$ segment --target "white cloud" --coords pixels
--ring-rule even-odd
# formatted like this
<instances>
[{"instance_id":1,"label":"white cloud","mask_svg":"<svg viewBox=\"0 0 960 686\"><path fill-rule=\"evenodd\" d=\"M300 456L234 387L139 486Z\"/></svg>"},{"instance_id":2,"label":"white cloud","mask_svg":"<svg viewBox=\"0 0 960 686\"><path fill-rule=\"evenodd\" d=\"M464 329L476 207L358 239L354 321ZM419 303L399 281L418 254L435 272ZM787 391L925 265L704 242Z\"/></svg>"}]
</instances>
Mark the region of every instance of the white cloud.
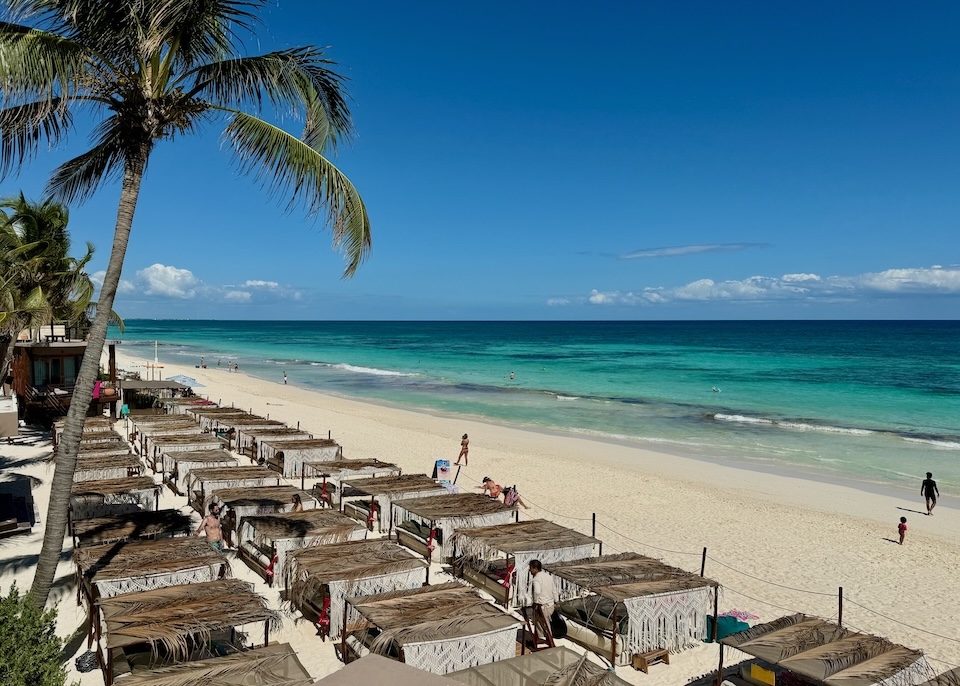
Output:
<instances>
[{"instance_id":1,"label":"white cloud","mask_svg":"<svg viewBox=\"0 0 960 686\"><path fill-rule=\"evenodd\" d=\"M149 295L155 295L186 299L193 298L197 293L198 287L202 285L199 279L188 269L182 269L157 263L141 270L136 273L138 279L145 287L144 294Z\"/></svg>"},{"instance_id":2,"label":"white cloud","mask_svg":"<svg viewBox=\"0 0 960 686\"><path fill-rule=\"evenodd\" d=\"M102 270L90 274L90 278L93 283L95 288L98 292L102 287L106 272ZM136 285L131 282L121 278L121 279L118 285L118 293L130 293L136 291Z\"/></svg>"},{"instance_id":3,"label":"white cloud","mask_svg":"<svg viewBox=\"0 0 960 686\"><path fill-rule=\"evenodd\" d=\"M243 285L243 287L252 288L262 288L275 289L279 287L279 283L275 281L257 280L247 280Z\"/></svg>"},{"instance_id":4,"label":"white cloud","mask_svg":"<svg viewBox=\"0 0 960 686\"><path fill-rule=\"evenodd\" d=\"M664 257L681 256L695 254L738 251L756 247L770 247L766 243L726 243L718 244L712 243L710 244L698 244L640 249L619 255L619 259L630 259Z\"/></svg>"},{"instance_id":5,"label":"white cloud","mask_svg":"<svg viewBox=\"0 0 960 686\"><path fill-rule=\"evenodd\" d=\"M224 294L224 299L245 303L251 300L252 295L250 292L242 291L229 291Z\"/></svg>"},{"instance_id":6,"label":"white cloud","mask_svg":"<svg viewBox=\"0 0 960 686\"><path fill-rule=\"evenodd\" d=\"M849 276L834 276L824 277L811 273L793 273L777 277L753 276L740 280L715 281L710 279L700 279L678 287L648 287L636 292L592 290L586 300L595 305L664 304L674 302L708 302L712 301L743 302L823 300L920 295L960 295L960 267L945 268L935 266L928 268L906 268Z\"/></svg>"},{"instance_id":7,"label":"white cloud","mask_svg":"<svg viewBox=\"0 0 960 686\"><path fill-rule=\"evenodd\" d=\"M570 300L566 298L551 298L547 300L547 306L565 306L570 304Z\"/></svg>"}]
</instances>

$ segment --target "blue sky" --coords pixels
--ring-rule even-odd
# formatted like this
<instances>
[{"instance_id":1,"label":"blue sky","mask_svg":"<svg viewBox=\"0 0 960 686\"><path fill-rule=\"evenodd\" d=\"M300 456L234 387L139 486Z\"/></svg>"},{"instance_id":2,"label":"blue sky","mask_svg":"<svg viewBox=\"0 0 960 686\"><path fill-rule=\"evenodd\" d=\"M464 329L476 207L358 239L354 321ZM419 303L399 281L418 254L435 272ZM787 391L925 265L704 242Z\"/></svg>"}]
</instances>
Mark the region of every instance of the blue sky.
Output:
<instances>
[{"instance_id":1,"label":"blue sky","mask_svg":"<svg viewBox=\"0 0 960 686\"><path fill-rule=\"evenodd\" d=\"M284 212L251 180L237 175L215 129L158 147L145 180L116 309L126 317L322 319L449 319L956 318L960 310L960 5L953 3L636 3L632 2L470 3L322 2L279 0L265 11L266 29L248 47L252 53L303 44L325 45L349 80L358 137L336 160L359 188L371 214L375 246L370 259L350 282L339 280L342 264L321 227ZM106 265L119 190L113 185L71 212L73 236L98 246L97 269ZM51 168L84 145L83 128L68 148L47 153L0 187L1 193L39 194Z\"/></svg>"}]
</instances>

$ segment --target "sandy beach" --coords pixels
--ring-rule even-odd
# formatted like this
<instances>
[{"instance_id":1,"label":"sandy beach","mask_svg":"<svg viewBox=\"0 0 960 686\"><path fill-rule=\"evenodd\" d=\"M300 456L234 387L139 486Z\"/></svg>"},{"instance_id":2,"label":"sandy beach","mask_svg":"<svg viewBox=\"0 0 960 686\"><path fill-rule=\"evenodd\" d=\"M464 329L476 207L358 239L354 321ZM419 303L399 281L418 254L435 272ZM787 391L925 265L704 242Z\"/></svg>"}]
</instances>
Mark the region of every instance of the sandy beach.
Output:
<instances>
[{"instance_id":1,"label":"sandy beach","mask_svg":"<svg viewBox=\"0 0 960 686\"><path fill-rule=\"evenodd\" d=\"M516 484L528 506L520 518L542 517L590 533L594 513L605 552L636 551L692 571L699 571L703 547L708 548L706 575L722 583L721 610L739 609L754 613L764 622L795 611L836 618L838 587L844 587L843 623L925 651L931 660L960 665L960 643L952 619L960 614L960 594L956 593L956 571L960 565L960 512L951 498L944 499L933 517L926 517L917 479L917 493L881 492L789 474L773 473L569 436L532 432L459 417L448 417L344 399L297 387L295 378L285 385L219 369L204 369L166 364L163 375L187 374L205 385L197 392L223 404L232 404L325 435L329 430L349 457L374 457L399 464L406 473L429 472L435 459L456 459L461 434L470 434L470 464L459 475L458 485L473 489L486 475L505 485ZM3 449L5 471L32 478L41 521L32 534L0 542L0 584L5 590L13 580L28 589L40 543L53 466L42 460L51 450L38 435ZM648 675L621 667L617 673L632 683L678 685L716 668L717 647L707 645L676 655L668 667L656 668ZM339 668L332 646L315 637L311 626L288 615L278 641L290 641L313 676L322 676ZM58 582L60 635L69 636L82 622L83 612L76 607L69 544L64 550ZM909 529L904 547L895 544L899 517L908 517ZM99 672L77 675L70 660L71 679L80 678L83 685L103 683ZM232 565L235 577L260 582L239 560ZM120 353L119 367L135 371L142 362ZM258 582L257 590L279 608L279 594ZM184 501L165 491L160 507L182 507ZM73 656L86 649L77 643Z\"/></svg>"}]
</instances>

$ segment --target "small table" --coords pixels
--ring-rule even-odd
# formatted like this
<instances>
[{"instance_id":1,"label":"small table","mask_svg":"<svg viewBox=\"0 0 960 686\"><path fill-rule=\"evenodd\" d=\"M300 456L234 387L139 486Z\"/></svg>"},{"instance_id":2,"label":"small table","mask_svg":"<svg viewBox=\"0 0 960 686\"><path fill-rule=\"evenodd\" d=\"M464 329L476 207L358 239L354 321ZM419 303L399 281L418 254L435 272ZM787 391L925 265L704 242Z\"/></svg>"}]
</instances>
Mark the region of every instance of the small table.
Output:
<instances>
[{"instance_id":1,"label":"small table","mask_svg":"<svg viewBox=\"0 0 960 686\"><path fill-rule=\"evenodd\" d=\"M661 649L642 653L634 654L632 660L632 665L634 669L648 673L650 665L660 662L670 665L669 651L665 649Z\"/></svg>"}]
</instances>

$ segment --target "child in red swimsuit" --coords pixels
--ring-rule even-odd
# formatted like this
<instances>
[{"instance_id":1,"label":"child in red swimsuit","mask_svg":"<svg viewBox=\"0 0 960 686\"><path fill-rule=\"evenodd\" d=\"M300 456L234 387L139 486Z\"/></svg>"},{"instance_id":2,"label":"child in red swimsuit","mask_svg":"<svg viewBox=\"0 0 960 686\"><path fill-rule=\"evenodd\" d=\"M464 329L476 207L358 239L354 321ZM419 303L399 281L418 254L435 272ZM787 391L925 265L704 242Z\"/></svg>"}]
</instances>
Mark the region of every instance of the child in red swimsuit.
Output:
<instances>
[{"instance_id":1,"label":"child in red swimsuit","mask_svg":"<svg viewBox=\"0 0 960 686\"><path fill-rule=\"evenodd\" d=\"M902 545L904 541L906 530L907 532L907 521L906 517L901 517L900 522L898 526L899 540L899 544Z\"/></svg>"}]
</instances>

